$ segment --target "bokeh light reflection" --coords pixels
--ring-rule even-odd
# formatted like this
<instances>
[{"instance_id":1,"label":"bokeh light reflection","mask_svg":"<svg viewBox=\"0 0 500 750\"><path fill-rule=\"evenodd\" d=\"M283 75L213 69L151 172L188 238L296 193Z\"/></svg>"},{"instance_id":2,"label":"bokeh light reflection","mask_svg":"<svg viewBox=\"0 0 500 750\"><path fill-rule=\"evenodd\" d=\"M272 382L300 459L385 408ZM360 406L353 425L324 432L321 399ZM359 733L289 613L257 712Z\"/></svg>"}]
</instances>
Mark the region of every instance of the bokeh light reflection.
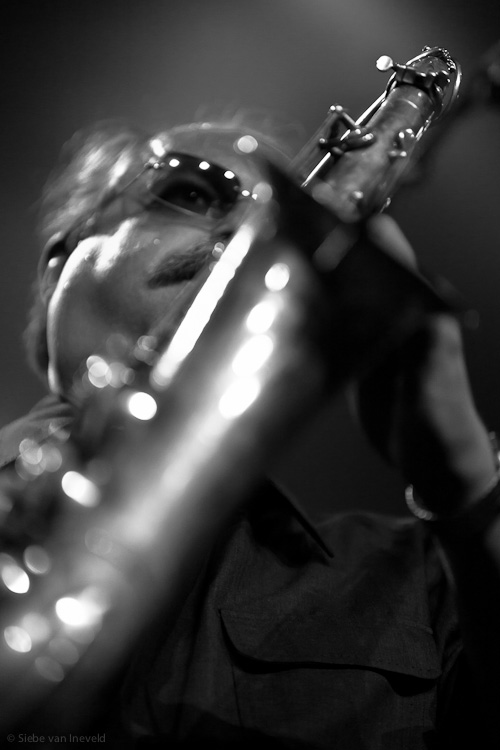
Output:
<instances>
[{"instance_id":1,"label":"bokeh light reflection","mask_svg":"<svg viewBox=\"0 0 500 750\"><path fill-rule=\"evenodd\" d=\"M260 381L255 377L249 377L247 378L240 378L229 385L219 400L218 406L220 414L226 419L233 419L239 416L248 409L251 405L259 396L261 389Z\"/></svg>"},{"instance_id":2,"label":"bokeh light reflection","mask_svg":"<svg viewBox=\"0 0 500 750\"><path fill-rule=\"evenodd\" d=\"M272 339L268 334L254 335L242 345L236 354L232 363L232 370L236 375L245 376L254 374L262 367L272 354L274 348L274 344Z\"/></svg>"},{"instance_id":3,"label":"bokeh light reflection","mask_svg":"<svg viewBox=\"0 0 500 750\"><path fill-rule=\"evenodd\" d=\"M22 627L16 626L7 626L4 630L4 638L9 648L19 653L29 653L32 648L32 641L29 634Z\"/></svg>"}]
</instances>

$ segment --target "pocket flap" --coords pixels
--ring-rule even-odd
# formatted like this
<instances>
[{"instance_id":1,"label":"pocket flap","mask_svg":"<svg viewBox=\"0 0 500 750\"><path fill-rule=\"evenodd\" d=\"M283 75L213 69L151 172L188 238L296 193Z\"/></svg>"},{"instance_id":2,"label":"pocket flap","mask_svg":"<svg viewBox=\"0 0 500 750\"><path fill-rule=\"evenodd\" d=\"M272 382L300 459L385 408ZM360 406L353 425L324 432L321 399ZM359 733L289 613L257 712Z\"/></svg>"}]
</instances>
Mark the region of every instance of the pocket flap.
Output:
<instances>
[{"instance_id":1,"label":"pocket flap","mask_svg":"<svg viewBox=\"0 0 500 750\"><path fill-rule=\"evenodd\" d=\"M342 622L334 621L325 613L305 613L303 618L282 616L265 616L258 613L222 609L221 614L223 625L230 642L239 654L250 659L277 665L320 665L361 667L413 676L423 679L436 679L442 672L435 642L431 630L422 626L382 621L367 622L345 618Z\"/></svg>"}]
</instances>

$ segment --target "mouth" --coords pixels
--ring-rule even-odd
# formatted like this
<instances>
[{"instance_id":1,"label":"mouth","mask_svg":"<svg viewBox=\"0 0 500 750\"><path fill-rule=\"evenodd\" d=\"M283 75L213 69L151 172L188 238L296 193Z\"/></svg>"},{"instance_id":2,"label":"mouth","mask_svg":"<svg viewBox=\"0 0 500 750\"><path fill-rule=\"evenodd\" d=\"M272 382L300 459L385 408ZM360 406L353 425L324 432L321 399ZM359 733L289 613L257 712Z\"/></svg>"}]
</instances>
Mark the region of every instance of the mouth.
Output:
<instances>
[{"instance_id":1,"label":"mouth","mask_svg":"<svg viewBox=\"0 0 500 750\"><path fill-rule=\"evenodd\" d=\"M212 260L214 261L213 250L216 240L212 239L213 240L201 242L188 250L184 250L171 253L160 260L153 270L148 279L148 288L155 289L192 280L196 274Z\"/></svg>"}]
</instances>

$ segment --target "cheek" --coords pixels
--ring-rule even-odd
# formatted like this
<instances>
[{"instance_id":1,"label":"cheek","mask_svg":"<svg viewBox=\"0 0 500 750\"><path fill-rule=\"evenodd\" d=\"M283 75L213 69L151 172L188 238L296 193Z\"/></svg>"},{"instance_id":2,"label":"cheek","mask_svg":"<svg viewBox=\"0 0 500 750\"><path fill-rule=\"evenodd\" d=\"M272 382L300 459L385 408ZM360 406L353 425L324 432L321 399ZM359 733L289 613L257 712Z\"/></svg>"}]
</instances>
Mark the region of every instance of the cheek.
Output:
<instances>
[{"instance_id":1,"label":"cheek","mask_svg":"<svg viewBox=\"0 0 500 750\"><path fill-rule=\"evenodd\" d=\"M141 233L140 237L131 232L125 245L121 236L119 243L115 237L92 238L81 243L67 261L49 305L47 320L47 335L52 389L67 393L73 382L74 376L89 355L95 353L107 354L110 337L119 335L122 345L132 348L140 336L149 332L165 314L180 292L180 285L151 290L147 283L152 264L156 261L158 252L164 252L164 246L154 244L152 235Z\"/></svg>"},{"instance_id":2,"label":"cheek","mask_svg":"<svg viewBox=\"0 0 500 750\"><path fill-rule=\"evenodd\" d=\"M51 385L58 383L57 389L66 392L81 364L89 354L103 348L102 344L109 334L106 318L100 309L99 297L91 275L85 265L84 259L71 256L62 274L48 307L47 324L47 338L51 376Z\"/></svg>"},{"instance_id":3,"label":"cheek","mask_svg":"<svg viewBox=\"0 0 500 750\"><path fill-rule=\"evenodd\" d=\"M94 238L81 244L69 258L62 273L49 305L47 319L47 340L52 376L59 384L58 390L67 391L82 363L91 354L97 352L105 353L110 335L119 333L131 345L148 326L148 312L144 296L137 288L138 269L127 268L116 250L116 243L105 242Z\"/></svg>"}]
</instances>

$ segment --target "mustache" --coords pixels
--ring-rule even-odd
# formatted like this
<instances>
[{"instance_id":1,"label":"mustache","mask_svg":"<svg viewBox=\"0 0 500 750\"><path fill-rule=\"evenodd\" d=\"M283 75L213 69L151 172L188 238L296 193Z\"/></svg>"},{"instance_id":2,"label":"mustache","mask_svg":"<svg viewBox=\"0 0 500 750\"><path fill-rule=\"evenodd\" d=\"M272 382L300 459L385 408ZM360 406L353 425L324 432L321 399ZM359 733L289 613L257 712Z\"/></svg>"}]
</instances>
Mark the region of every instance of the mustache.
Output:
<instances>
[{"instance_id":1,"label":"mustache","mask_svg":"<svg viewBox=\"0 0 500 750\"><path fill-rule=\"evenodd\" d=\"M225 242L227 238L202 242L188 250L174 252L162 258L158 264L154 269L148 280L148 287L153 289L181 282L190 280L204 267L211 261L215 260L213 254L214 245L218 241Z\"/></svg>"}]
</instances>

